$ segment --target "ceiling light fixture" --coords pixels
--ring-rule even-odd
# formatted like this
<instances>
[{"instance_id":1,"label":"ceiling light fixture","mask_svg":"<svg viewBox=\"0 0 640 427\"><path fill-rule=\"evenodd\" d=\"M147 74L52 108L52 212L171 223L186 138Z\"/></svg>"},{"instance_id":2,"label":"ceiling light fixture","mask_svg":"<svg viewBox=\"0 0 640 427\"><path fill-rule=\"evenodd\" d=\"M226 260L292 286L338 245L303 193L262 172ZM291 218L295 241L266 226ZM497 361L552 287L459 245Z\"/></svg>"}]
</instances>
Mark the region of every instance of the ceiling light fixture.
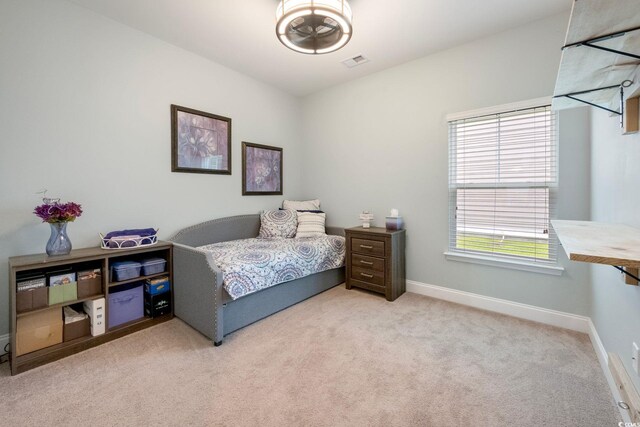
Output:
<instances>
[{"instance_id":1,"label":"ceiling light fixture","mask_svg":"<svg viewBox=\"0 0 640 427\"><path fill-rule=\"evenodd\" d=\"M352 12L347 0L281 0L276 11L276 34L281 43L295 51L307 54L323 54L335 51L347 44L352 35Z\"/></svg>"}]
</instances>

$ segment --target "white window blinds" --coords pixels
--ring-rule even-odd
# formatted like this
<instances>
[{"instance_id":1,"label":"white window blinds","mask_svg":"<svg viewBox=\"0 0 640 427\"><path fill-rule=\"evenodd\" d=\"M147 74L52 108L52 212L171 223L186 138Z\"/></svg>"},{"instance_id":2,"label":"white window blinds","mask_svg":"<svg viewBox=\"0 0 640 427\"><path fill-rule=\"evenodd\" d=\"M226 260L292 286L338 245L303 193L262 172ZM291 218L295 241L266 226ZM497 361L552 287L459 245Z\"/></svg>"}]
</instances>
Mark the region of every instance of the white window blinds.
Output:
<instances>
[{"instance_id":1,"label":"white window blinds","mask_svg":"<svg viewBox=\"0 0 640 427\"><path fill-rule=\"evenodd\" d=\"M449 122L449 188L450 210L449 251L469 253L541 263L556 263L557 240L549 221L555 214L555 197L557 181L557 154L556 115L548 105L453 120Z\"/></svg>"}]
</instances>

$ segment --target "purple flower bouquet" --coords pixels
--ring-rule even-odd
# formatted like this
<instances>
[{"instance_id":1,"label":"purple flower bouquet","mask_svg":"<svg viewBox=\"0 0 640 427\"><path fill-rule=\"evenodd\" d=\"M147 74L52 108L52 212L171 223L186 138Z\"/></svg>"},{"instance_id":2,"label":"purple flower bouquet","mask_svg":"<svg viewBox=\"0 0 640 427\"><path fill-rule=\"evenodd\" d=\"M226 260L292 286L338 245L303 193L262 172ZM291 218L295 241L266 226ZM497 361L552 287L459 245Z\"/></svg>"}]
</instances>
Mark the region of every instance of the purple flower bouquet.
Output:
<instances>
[{"instance_id":1,"label":"purple flower bouquet","mask_svg":"<svg viewBox=\"0 0 640 427\"><path fill-rule=\"evenodd\" d=\"M34 209L34 213L45 222L52 224L55 223L61 223L73 221L83 213L81 205L73 202L61 203L55 201L53 202L46 202L43 204L38 206Z\"/></svg>"}]
</instances>

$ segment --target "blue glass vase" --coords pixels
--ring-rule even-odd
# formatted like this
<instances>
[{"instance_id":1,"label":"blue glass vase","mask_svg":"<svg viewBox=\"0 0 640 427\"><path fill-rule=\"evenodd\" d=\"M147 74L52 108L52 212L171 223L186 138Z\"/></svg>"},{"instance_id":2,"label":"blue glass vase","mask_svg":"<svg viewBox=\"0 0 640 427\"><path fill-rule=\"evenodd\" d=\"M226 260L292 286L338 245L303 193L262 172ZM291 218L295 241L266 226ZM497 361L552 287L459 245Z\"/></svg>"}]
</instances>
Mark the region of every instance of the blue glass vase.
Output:
<instances>
[{"instance_id":1,"label":"blue glass vase","mask_svg":"<svg viewBox=\"0 0 640 427\"><path fill-rule=\"evenodd\" d=\"M66 229L68 222L60 222L58 223L50 223L51 235L46 246L46 253L50 256L68 255L73 247L66 232Z\"/></svg>"}]
</instances>

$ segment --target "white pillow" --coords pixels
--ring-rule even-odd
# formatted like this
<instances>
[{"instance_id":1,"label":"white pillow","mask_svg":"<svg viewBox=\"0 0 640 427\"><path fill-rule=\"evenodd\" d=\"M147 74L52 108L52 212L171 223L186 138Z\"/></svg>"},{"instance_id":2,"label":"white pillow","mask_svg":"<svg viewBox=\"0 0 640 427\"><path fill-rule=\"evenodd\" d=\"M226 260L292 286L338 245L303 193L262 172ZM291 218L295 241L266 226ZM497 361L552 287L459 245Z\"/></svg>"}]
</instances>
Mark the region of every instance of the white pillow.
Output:
<instances>
[{"instance_id":1,"label":"white pillow","mask_svg":"<svg viewBox=\"0 0 640 427\"><path fill-rule=\"evenodd\" d=\"M326 213L297 212L298 226L295 238L301 238L316 237L326 235L325 227Z\"/></svg>"},{"instance_id":2,"label":"white pillow","mask_svg":"<svg viewBox=\"0 0 640 427\"><path fill-rule=\"evenodd\" d=\"M320 210L320 202L319 198L314 200L303 201L299 201L283 200L283 209L303 210Z\"/></svg>"}]
</instances>

